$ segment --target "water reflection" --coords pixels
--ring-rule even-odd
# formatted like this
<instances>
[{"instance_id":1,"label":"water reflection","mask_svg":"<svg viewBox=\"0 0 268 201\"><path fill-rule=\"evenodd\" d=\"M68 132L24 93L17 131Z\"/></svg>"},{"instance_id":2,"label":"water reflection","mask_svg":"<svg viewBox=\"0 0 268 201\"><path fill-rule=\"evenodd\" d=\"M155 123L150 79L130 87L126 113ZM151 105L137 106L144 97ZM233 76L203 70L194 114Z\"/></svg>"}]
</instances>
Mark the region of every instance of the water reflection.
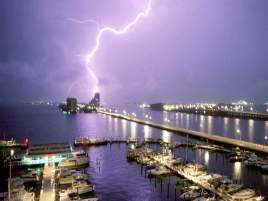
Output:
<instances>
[{"instance_id":1,"label":"water reflection","mask_svg":"<svg viewBox=\"0 0 268 201\"><path fill-rule=\"evenodd\" d=\"M224 132L223 130L224 136L228 136L228 128L229 118L225 117L224 120Z\"/></svg>"},{"instance_id":2,"label":"water reflection","mask_svg":"<svg viewBox=\"0 0 268 201\"><path fill-rule=\"evenodd\" d=\"M234 168L233 173L234 171L234 179L238 181L242 180L241 179L242 165L242 163L237 161L238 162L235 162L233 166Z\"/></svg>"},{"instance_id":3,"label":"water reflection","mask_svg":"<svg viewBox=\"0 0 268 201\"><path fill-rule=\"evenodd\" d=\"M204 126L205 117L202 115L200 115L200 131L204 132L204 130L205 124Z\"/></svg>"},{"instance_id":4,"label":"water reflection","mask_svg":"<svg viewBox=\"0 0 268 201\"><path fill-rule=\"evenodd\" d=\"M127 120L123 119L121 121L122 127L122 131L123 139L126 139L127 135Z\"/></svg>"},{"instance_id":5,"label":"water reflection","mask_svg":"<svg viewBox=\"0 0 268 201\"><path fill-rule=\"evenodd\" d=\"M265 121L265 136L268 136L268 121Z\"/></svg>"},{"instance_id":6,"label":"water reflection","mask_svg":"<svg viewBox=\"0 0 268 201\"><path fill-rule=\"evenodd\" d=\"M212 133L213 124L212 120L213 122L213 120L212 116L208 116L208 131L207 129L208 133Z\"/></svg>"},{"instance_id":7,"label":"water reflection","mask_svg":"<svg viewBox=\"0 0 268 201\"><path fill-rule=\"evenodd\" d=\"M175 123L176 127L179 127L179 117L178 119L179 114L177 112L175 115Z\"/></svg>"},{"instance_id":8,"label":"water reflection","mask_svg":"<svg viewBox=\"0 0 268 201\"><path fill-rule=\"evenodd\" d=\"M131 137L132 138L136 138L137 136L137 124L134 122L130 122Z\"/></svg>"},{"instance_id":9,"label":"water reflection","mask_svg":"<svg viewBox=\"0 0 268 201\"><path fill-rule=\"evenodd\" d=\"M242 139L242 135L240 125L240 119L236 118L235 121L235 137L236 139L240 139L241 140Z\"/></svg>"},{"instance_id":10,"label":"water reflection","mask_svg":"<svg viewBox=\"0 0 268 201\"><path fill-rule=\"evenodd\" d=\"M268 175L263 174L262 176L262 180L264 185L268 185Z\"/></svg>"},{"instance_id":11,"label":"water reflection","mask_svg":"<svg viewBox=\"0 0 268 201\"><path fill-rule=\"evenodd\" d=\"M171 137L171 133L165 130L163 130L162 133L162 140L165 142L169 142L170 144Z\"/></svg>"},{"instance_id":12,"label":"water reflection","mask_svg":"<svg viewBox=\"0 0 268 201\"><path fill-rule=\"evenodd\" d=\"M147 125L144 125L144 138L151 138L152 136L152 128Z\"/></svg>"},{"instance_id":13,"label":"water reflection","mask_svg":"<svg viewBox=\"0 0 268 201\"><path fill-rule=\"evenodd\" d=\"M118 133L118 118L113 118L114 120L114 129L115 133Z\"/></svg>"},{"instance_id":14,"label":"water reflection","mask_svg":"<svg viewBox=\"0 0 268 201\"><path fill-rule=\"evenodd\" d=\"M208 166L209 162L209 158L210 157L209 153L210 155L209 151L205 151L204 158L205 165Z\"/></svg>"},{"instance_id":15,"label":"water reflection","mask_svg":"<svg viewBox=\"0 0 268 201\"><path fill-rule=\"evenodd\" d=\"M186 116L186 128L189 129L190 121L190 115L188 113Z\"/></svg>"},{"instance_id":16,"label":"water reflection","mask_svg":"<svg viewBox=\"0 0 268 201\"><path fill-rule=\"evenodd\" d=\"M108 131L110 134L113 130L113 128L112 117L110 116L106 116L108 123L107 121L108 125Z\"/></svg>"},{"instance_id":17,"label":"water reflection","mask_svg":"<svg viewBox=\"0 0 268 201\"><path fill-rule=\"evenodd\" d=\"M248 125L249 123L248 128L248 140L252 142L253 141L254 133L254 119L253 121L252 119L248 121Z\"/></svg>"}]
</instances>

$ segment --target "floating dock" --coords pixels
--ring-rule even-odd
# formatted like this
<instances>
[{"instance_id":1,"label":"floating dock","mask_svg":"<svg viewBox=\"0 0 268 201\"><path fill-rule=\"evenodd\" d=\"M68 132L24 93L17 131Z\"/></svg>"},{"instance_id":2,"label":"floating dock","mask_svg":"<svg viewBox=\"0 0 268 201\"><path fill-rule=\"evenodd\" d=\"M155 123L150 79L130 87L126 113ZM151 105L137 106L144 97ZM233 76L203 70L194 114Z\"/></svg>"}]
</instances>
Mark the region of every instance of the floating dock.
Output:
<instances>
[{"instance_id":1,"label":"floating dock","mask_svg":"<svg viewBox=\"0 0 268 201\"><path fill-rule=\"evenodd\" d=\"M151 121L139 119L139 118L129 116L117 113L104 111L99 109L98 113L109 115L113 117L123 119L140 124L145 125L147 125L151 127L163 130L166 130L175 133L189 135L189 136L204 139L226 145L243 148L244 149L255 151L263 153L268 153L268 146L254 143L235 139L207 133L190 130L171 126L157 123Z\"/></svg>"},{"instance_id":2,"label":"floating dock","mask_svg":"<svg viewBox=\"0 0 268 201\"><path fill-rule=\"evenodd\" d=\"M54 180L54 176L55 168L54 164L46 164L44 168L43 176L42 187L40 195L40 201L55 201L55 193Z\"/></svg>"}]
</instances>

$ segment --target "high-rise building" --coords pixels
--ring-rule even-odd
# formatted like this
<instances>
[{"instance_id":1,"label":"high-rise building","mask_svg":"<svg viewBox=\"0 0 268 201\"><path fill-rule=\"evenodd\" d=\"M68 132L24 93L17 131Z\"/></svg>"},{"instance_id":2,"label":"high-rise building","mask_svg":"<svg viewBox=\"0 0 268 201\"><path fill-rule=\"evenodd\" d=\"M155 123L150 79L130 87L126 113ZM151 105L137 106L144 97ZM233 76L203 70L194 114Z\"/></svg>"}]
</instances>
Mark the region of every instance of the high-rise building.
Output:
<instances>
[{"instance_id":1,"label":"high-rise building","mask_svg":"<svg viewBox=\"0 0 268 201\"><path fill-rule=\"evenodd\" d=\"M90 105L94 107L99 107L100 105L100 93L95 93L93 98L90 102Z\"/></svg>"},{"instance_id":2,"label":"high-rise building","mask_svg":"<svg viewBox=\"0 0 268 201\"><path fill-rule=\"evenodd\" d=\"M77 106L77 99L75 98L67 98L66 103L68 104L66 104L69 111L74 112L76 112Z\"/></svg>"}]
</instances>

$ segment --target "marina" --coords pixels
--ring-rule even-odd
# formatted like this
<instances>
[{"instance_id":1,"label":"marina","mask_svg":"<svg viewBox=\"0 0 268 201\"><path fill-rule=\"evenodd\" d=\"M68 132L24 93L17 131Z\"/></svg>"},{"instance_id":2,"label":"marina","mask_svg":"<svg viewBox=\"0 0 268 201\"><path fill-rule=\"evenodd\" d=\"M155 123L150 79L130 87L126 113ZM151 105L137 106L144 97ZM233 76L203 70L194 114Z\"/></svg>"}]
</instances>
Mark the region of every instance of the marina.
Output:
<instances>
[{"instance_id":1,"label":"marina","mask_svg":"<svg viewBox=\"0 0 268 201\"><path fill-rule=\"evenodd\" d=\"M156 153L152 150L144 148L138 148L140 149L129 150L128 155L128 159L135 160L140 163L144 165L149 165L156 164L156 169L150 170L150 174L152 174L155 176L168 174L169 172L164 167L168 168L173 172L187 179L201 187L218 196L222 199L227 201L244 200L253 201L264 200L264 197L260 196L255 196L255 190L247 188L243 188L243 185L234 184L231 180L222 175L210 173L207 173L203 165L192 163L187 163L182 162L182 160L174 158L173 154L164 154ZM203 194L197 194L194 198L201 197ZM183 195L182 196L182 200L188 200ZM218 184L213 184L216 182Z\"/></svg>"},{"instance_id":2,"label":"marina","mask_svg":"<svg viewBox=\"0 0 268 201\"><path fill-rule=\"evenodd\" d=\"M265 189L266 184L263 179L267 177L266 171L262 170L261 165L265 167L267 160L264 154L260 153L256 153L257 157L253 156L254 151L245 150L241 148L237 149L232 146L215 144L214 142L191 137L186 135L179 136L165 131L148 127L124 120L125 119L112 118L108 115L96 114L91 114L82 118L98 119L102 122L106 122L108 130L104 130L105 126L101 124L96 128L92 129L90 133L81 135L78 134L70 136L68 142L56 137L58 143L51 141L40 145L33 137L27 149L16 150L12 160L12 170L14 177L25 175L24 180L28 186L29 181L34 184L40 182L40 192L35 192L35 199L40 199L43 177L44 168L46 164L54 164L55 172L52 178L54 182L55 194L55 199L65 200L76 199L95 199L106 200L112 197L115 198L110 200L126 200L130 197L139 197L141 201L144 197L152 196L152 200L162 201L167 200L173 201L189 196L193 196L186 191L188 187L184 185L184 179L189 182L192 181L177 173L164 164L159 164L159 170L152 163L148 168L143 160L144 165L139 166L125 161L127 154L127 150L132 147L146 147L160 149L167 147L172 149L176 154L176 158L183 162L187 161L194 164L200 164L205 165L207 174L213 173L227 176L236 184L242 184L251 189L255 186L261 187L261 192L255 191L256 195L267 196ZM75 156L89 155L89 166L85 165L88 160L72 160ZM79 192L87 191L88 193L79 196L73 193L77 185L79 185ZM200 195L203 187L196 183L200 190L194 191L192 193ZM130 189L139 189L138 191L147 192L142 195L138 195ZM78 184L73 186L73 181L79 179L86 181ZM208 192L210 198L213 198L213 192L207 190L203 190L206 194ZM34 171L28 171L29 168L34 169L38 176L39 180L36 179ZM154 167L156 171L152 171L152 176L148 177L149 172ZM241 163L235 156L243 156ZM83 142L83 140L88 143L74 145L76 142ZM252 165L254 161L258 161L258 166ZM65 170L60 177L59 174L62 168ZM19 159L23 159L17 167L15 161L17 164ZM128 178L134 178L129 184ZM6 167L8 169L9 160L7 160ZM120 185L127 182L129 186ZM251 182L256 184L251 187ZM73 120L79 117L72 117ZM31 192L27 186L27 191ZM20 172L22 168L24 173ZM113 180L117 177L117 181ZM194 185L193 180L191 185ZM246 193L251 192L247 190Z\"/></svg>"}]
</instances>

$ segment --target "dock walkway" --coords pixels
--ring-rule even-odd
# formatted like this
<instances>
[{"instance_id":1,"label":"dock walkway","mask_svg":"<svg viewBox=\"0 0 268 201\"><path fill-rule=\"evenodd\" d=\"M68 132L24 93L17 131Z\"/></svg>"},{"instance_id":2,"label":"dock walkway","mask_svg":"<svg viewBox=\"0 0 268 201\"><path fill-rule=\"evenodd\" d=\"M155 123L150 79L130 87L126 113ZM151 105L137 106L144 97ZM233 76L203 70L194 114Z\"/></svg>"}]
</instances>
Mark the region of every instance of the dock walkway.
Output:
<instances>
[{"instance_id":1,"label":"dock walkway","mask_svg":"<svg viewBox=\"0 0 268 201\"><path fill-rule=\"evenodd\" d=\"M176 133L185 134L194 137L201 138L209 140L223 144L229 145L242 148L245 149L259 152L268 153L268 146L254 143L235 139L221 136L220 135L212 134L201 132L185 129L171 126L157 123L146 120L139 119L135 117L132 117L125 115L117 113L104 111L103 110L99 110L98 112L103 114L110 115L110 116L118 118L123 119L137 123L150 126L154 128L165 130Z\"/></svg>"},{"instance_id":2,"label":"dock walkway","mask_svg":"<svg viewBox=\"0 0 268 201\"><path fill-rule=\"evenodd\" d=\"M44 168L43 177L42 185L42 189L40 195L40 201L53 201L55 200L55 196L54 179L54 173L55 169L54 164L46 164Z\"/></svg>"}]
</instances>

